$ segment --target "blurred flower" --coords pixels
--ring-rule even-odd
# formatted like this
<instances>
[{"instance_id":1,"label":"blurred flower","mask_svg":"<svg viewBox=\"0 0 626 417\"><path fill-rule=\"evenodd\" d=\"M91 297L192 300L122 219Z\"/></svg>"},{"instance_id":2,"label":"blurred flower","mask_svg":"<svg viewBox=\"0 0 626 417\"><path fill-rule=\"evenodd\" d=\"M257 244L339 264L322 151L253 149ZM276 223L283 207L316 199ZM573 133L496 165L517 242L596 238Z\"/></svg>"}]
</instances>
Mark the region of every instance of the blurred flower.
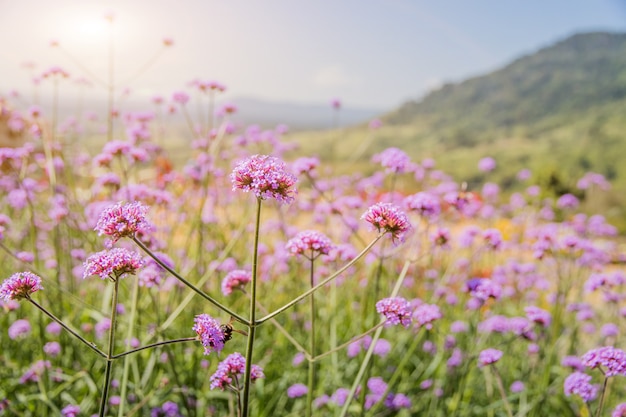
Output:
<instances>
[{"instance_id":1,"label":"blurred flower","mask_svg":"<svg viewBox=\"0 0 626 417\"><path fill-rule=\"evenodd\" d=\"M301 397L307 394L308 393L308 389L306 385L300 383L296 383L296 384L290 386L287 390L287 396L290 398L296 398Z\"/></svg>"},{"instance_id":2,"label":"blurred flower","mask_svg":"<svg viewBox=\"0 0 626 417\"><path fill-rule=\"evenodd\" d=\"M388 326L401 324L405 327L409 326L411 322L411 316L410 305L403 297L392 297L383 299L377 302L376 305L377 312L384 316L386 320L386 324Z\"/></svg>"},{"instance_id":3,"label":"blurred flower","mask_svg":"<svg viewBox=\"0 0 626 417\"><path fill-rule=\"evenodd\" d=\"M11 339L14 340L22 336L30 334L31 330L31 326L28 320L22 319L14 321L11 325L8 330L8 334Z\"/></svg>"},{"instance_id":4,"label":"blurred flower","mask_svg":"<svg viewBox=\"0 0 626 417\"><path fill-rule=\"evenodd\" d=\"M81 409L78 405L68 405L62 409L61 412L62 417L78 417L80 413Z\"/></svg>"},{"instance_id":5,"label":"blurred flower","mask_svg":"<svg viewBox=\"0 0 626 417\"><path fill-rule=\"evenodd\" d=\"M496 167L496 161L491 157L487 157L483 158L479 161L478 166L479 170L486 172L493 171Z\"/></svg>"},{"instance_id":6,"label":"blurred flower","mask_svg":"<svg viewBox=\"0 0 626 417\"><path fill-rule=\"evenodd\" d=\"M251 282L251 272L244 270L231 270L225 277L222 281L221 286L222 292L224 295L228 295L232 294L233 290L239 289L243 289L247 283Z\"/></svg>"},{"instance_id":7,"label":"blurred flower","mask_svg":"<svg viewBox=\"0 0 626 417\"><path fill-rule=\"evenodd\" d=\"M580 396L585 402L589 402L596 398L598 389L596 385L590 384L591 376L580 372L574 372L565 379L564 384L564 392L566 396L571 396L572 394Z\"/></svg>"},{"instance_id":8,"label":"blurred flower","mask_svg":"<svg viewBox=\"0 0 626 417\"><path fill-rule=\"evenodd\" d=\"M626 375L626 352L620 349L609 346L590 350L582 356L582 363L586 366L592 368L600 368L606 377L617 375Z\"/></svg>"},{"instance_id":9,"label":"blurred flower","mask_svg":"<svg viewBox=\"0 0 626 417\"><path fill-rule=\"evenodd\" d=\"M497 362L502 358L503 352L496 349L490 348L484 350L479 353L478 362L478 366L481 367L488 365L493 364Z\"/></svg>"},{"instance_id":10,"label":"blurred flower","mask_svg":"<svg viewBox=\"0 0 626 417\"><path fill-rule=\"evenodd\" d=\"M307 230L299 233L293 238L288 241L285 248L293 255L303 255L309 259L314 259L321 255L328 255L334 246L327 236L320 232L311 230Z\"/></svg>"}]
</instances>

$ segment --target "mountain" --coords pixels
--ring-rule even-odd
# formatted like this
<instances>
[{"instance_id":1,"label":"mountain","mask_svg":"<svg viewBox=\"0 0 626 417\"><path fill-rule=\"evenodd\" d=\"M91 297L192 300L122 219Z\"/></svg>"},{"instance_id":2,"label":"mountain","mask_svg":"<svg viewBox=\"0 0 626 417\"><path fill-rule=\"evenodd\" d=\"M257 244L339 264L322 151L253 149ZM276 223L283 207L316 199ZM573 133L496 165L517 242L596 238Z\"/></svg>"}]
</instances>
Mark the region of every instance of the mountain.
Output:
<instances>
[{"instance_id":1,"label":"mountain","mask_svg":"<svg viewBox=\"0 0 626 417\"><path fill-rule=\"evenodd\" d=\"M613 190L606 194L595 193L584 203L590 208L601 209L626 232L626 84L626 34L594 32L573 35L552 45L521 57L495 71L460 82L446 84L419 100L407 102L394 111L380 117L383 122L382 128L372 132L364 125L338 131L334 135L313 133L299 137L304 150L335 161L346 159L371 167L370 158L374 154L390 146L400 147L417 161L430 157L437 161L438 167L475 188L487 181L499 182L508 192L525 188L515 177L523 167L532 170L534 182L542 185L547 196L557 196L570 191L585 198L584 193L576 188L577 181L588 171L601 173L614 183ZM484 156L494 157L499 165L493 173L485 174L477 169L477 161ZM315 142L317 147L306 145Z\"/></svg>"}]
</instances>

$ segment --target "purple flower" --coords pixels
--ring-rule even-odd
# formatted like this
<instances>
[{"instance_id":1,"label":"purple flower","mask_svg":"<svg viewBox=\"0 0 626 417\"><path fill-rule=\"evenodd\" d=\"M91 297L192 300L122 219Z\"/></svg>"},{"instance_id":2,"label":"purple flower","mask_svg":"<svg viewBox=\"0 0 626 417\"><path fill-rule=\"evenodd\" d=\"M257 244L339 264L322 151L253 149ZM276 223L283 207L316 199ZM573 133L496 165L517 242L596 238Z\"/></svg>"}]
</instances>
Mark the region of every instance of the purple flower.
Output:
<instances>
[{"instance_id":1,"label":"purple flower","mask_svg":"<svg viewBox=\"0 0 626 417\"><path fill-rule=\"evenodd\" d=\"M244 270L232 270L226 275L221 284L222 293L225 295L229 295L232 294L233 290L239 289L243 289L247 283L251 282L251 272Z\"/></svg>"},{"instance_id":2,"label":"purple flower","mask_svg":"<svg viewBox=\"0 0 626 417\"><path fill-rule=\"evenodd\" d=\"M235 352L219 363L216 371L210 378L211 383L210 386L211 389L219 388L220 390L224 390L233 383L233 378L238 381L238 376L244 373L246 365L246 360L240 353ZM251 367L251 381L253 382L260 378L264 378L265 376L261 367L254 364Z\"/></svg>"},{"instance_id":3,"label":"purple flower","mask_svg":"<svg viewBox=\"0 0 626 417\"><path fill-rule=\"evenodd\" d=\"M61 351L61 346L58 342L54 341L53 342L49 342L44 345L43 349L46 354L52 357L54 357L58 356Z\"/></svg>"},{"instance_id":4,"label":"purple flower","mask_svg":"<svg viewBox=\"0 0 626 417\"><path fill-rule=\"evenodd\" d=\"M433 304L422 304L417 306L413 313L412 317L417 326L419 327L423 326L430 330L432 327L431 323L441 318L442 315L438 306Z\"/></svg>"},{"instance_id":5,"label":"purple flower","mask_svg":"<svg viewBox=\"0 0 626 417\"><path fill-rule=\"evenodd\" d=\"M95 275L99 276L103 279L109 278L115 280L126 274L134 274L143 264L141 256L136 252L130 251L124 248L113 248L113 249L102 251L92 255L84 262L84 269L83 278Z\"/></svg>"},{"instance_id":6,"label":"purple flower","mask_svg":"<svg viewBox=\"0 0 626 417\"><path fill-rule=\"evenodd\" d=\"M380 395L384 394L387 389L388 386L381 377L372 377L367 381L367 386L371 393Z\"/></svg>"},{"instance_id":7,"label":"purple flower","mask_svg":"<svg viewBox=\"0 0 626 417\"><path fill-rule=\"evenodd\" d=\"M623 350L608 346L588 351L582 357L582 363L586 366L592 368L601 367L606 377L617 375L626 375L626 354Z\"/></svg>"},{"instance_id":8,"label":"purple flower","mask_svg":"<svg viewBox=\"0 0 626 417\"><path fill-rule=\"evenodd\" d=\"M528 306L524 308L527 319L541 325L544 327L548 327L551 323L551 314L547 311L535 306Z\"/></svg>"},{"instance_id":9,"label":"purple flower","mask_svg":"<svg viewBox=\"0 0 626 417\"><path fill-rule=\"evenodd\" d=\"M616 406L611 415L611 417L626 417L626 403L621 403Z\"/></svg>"},{"instance_id":10,"label":"purple flower","mask_svg":"<svg viewBox=\"0 0 626 417\"><path fill-rule=\"evenodd\" d=\"M294 185L298 179L295 176L286 170L286 164L277 158L266 155L255 155L238 163L231 175L231 179L233 186L233 190L240 189L246 192L252 191L258 199L262 199L273 198L284 204L288 204L294 201L294 195L296 191Z\"/></svg>"},{"instance_id":11,"label":"purple flower","mask_svg":"<svg viewBox=\"0 0 626 417\"><path fill-rule=\"evenodd\" d=\"M32 293L42 289L40 277L30 272L21 272L14 274L3 282L0 286L0 297L6 301L13 300L18 300L24 298L29 298Z\"/></svg>"},{"instance_id":12,"label":"purple flower","mask_svg":"<svg viewBox=\"0 0 626 417\"><path fill-rule=\"evenodd\" d=\"M79 406L77 405L69 405L65 407L61 410L61 412L63 417L78 417L81 410Z\"/></svg>"},{"instance_id":13,"label":"purple flower","mask_svg":"<svg viewBox=\"0 0 626 417\"><path fill-rule=\"evenodd\" d=\"M287 394L289 398L296 398L301 397L307 394L308 393L308 389L306 385L300 383L296 383L296 384L290 386L287 390Z\"/></svg>"},{"instance_id":14,"label":"purple flower","mask_svg":"<svg viewBox=\"0 0 626 417\"><path fill-rule=\"evenodd\" d=\"M204 354L208 355L213 351L219 352L223 349L224 345L228 338L224 330L218 321L207 314L200 314L195 317L193 329L197 334L199 339L204 347Z\"/></svg>"},{"instance_id":15,"label":"purple flower","mask_svg":"<svg viewBox=\"0 0 626 417\"><path fill-rule=\"evenodd\" d=\"M320 162L318 158L314 157L302 157L295 160L292 164L292 168L296 175L301 175L307 173L311 175L313 170L319 166Z\"/></svg>"},{"instance_id":16,"label":"purple flower","mask_svg":"<svg viewBox=\"0 0 626 417\"><path fill-rule=\"evenodd\" d=\"M135 202L124 204L120 202L117 204L107 207L100 215L94 230L98 231L100 235L104 235L111 236L113 243L123 237L134 237L139 230L143 232L150 230L151 226L145 219L148 207L139 202Z\"/></svg>"},{"instance_id":17,"label":"purple flower","mask_svg":"<svg viewBox=\"0 0 626 417\"><path fill-rule=\"evenodd\" d=\"M513 393L517 393L521 392L525 390L525 386L523 382L521 381L514 381L511 385L510 387L510 391Z\"/></svg>"},{"instance_id":18,"label":"purple flower","mask_svg":"<svg viewBox=\"0 0 626 417\"><path fill-rule=\"evenodd\" d=\"M496 349L490 348L484 350L479 353L478 362L478 366L481 367L488 365L493 364L499 361L503 354L503 352Z\"/></svg>"},{"instance_id":19,"label":"purple flower","mask_svg":"<svg viewBox=\"0 0 626 417\"><path fill-rule=\"evenodd\" d=\"M563 194L557 201L557 207L561 208L562 209L575 209L579 204L579 200L574 195L570 194Z\"/></svg>"},{"instance_id":20,"label":"purple flower","mask_svg":"<svg viewBox=\"0 0 626 417\"><path fill-rule=\"evenodd\" d=\"M8 332L9 337L13 340L20 337L24 335L28 335L31 331L31 326L28 320L22 319L17 320L9 327Z\"/></svg>"},{"instance_id":21,"label":"purple flower","mask_svg":"<svg viewBox=\"0 0 626 417\"><path fill-rule=\"evenodd\" d=\"M486 244L490 249L495 250L499 250L502 245L502 236L499 230L495 229L488 229L484 230L482 236Z\"/></svg>"},{"instance_id":22,"label":"purple flower","mask_svg":"<svg viewBox=\"0 0 626 417\"><path fill-rule=\"evenodd\" d=\"M385 406L393 410L397 410L403 408L410 408L412 404L410 399L404 394L399 393L397 394L390 394L385 401Z\"/></svg>"},{"instance_id":23,"label":"purple flower","mask_svg":"<svg viewBox=\"0 0 626 417\"><path fill-rule=\"evenodd\" d=\"M561 361L561 365L565 367L569 367L573 369L578 371L582 371L584 370L584 366L580 358L576 356L564 356Z\"/></svg>"},{"instance_id":24,"label":"purple flower","mask_svg":"<svg viewBox=\"0 0 626 417\"><path fill-rule=\"evenodd\" d=\"M307 230L299 233L293 238L288 241L285 248L293 255L303 255L309 259L314 259L323 254L327 256L334 247L329 238L322 233L317 231Z\"/></svg>"},{"instance_id":25,"label":"purple flower","mask_svg":"<svg viewBox=\"0 0 626 417\"><path fill-rule=\"evenodd\" d=\"M395 147L391 147L378 154L376 154L372 157L372 161L379 163L385 168L387 172L394 173L403 173L408 172L414 169L414 165L412 164L409 156L403 151Z\"/></svg>"},{"instance_id":26,"label":"purple flower","mask_svg":"<svg viewBox=\"0 0 626 417\"><path fill-rule=\"evenodd\" d=\"M486 172L493 171L496 167L496 161L491 157L483 157L478 163L478 167L480 171Z\"/></svg>"},{"instance_id":27,"label":"purple flower","mask_svg":"<svg viewBox=\"0 0 626 417\"><path fill-rule=\"evenodd\" d=\"M441 205L438 197L427 192L419 192L415 194L407 197L404 201L405 205L411 210L417 211L422 216L429 220L435 219L441 212Z\"/></svg>"},{"instance_id":28,"label":"purple flower","mask_svg":"<svg viewBox=\"0 0 626 417\"><path fill-rule=\"evenodd\" d=\"M405 234L412 228L406 216L396 205L389 203L376 203L367 210L360 218L363 219L374 226L379 232L383 231L391 233L393 241L398 240L403 241Z\"/></svg>"},{"instance_id":29,"label":"purple flower","mask_svg":"<svg viewBox=\"0 0 626 417\"><path fill-rule=\"evenodd\" d=\"M388 326L401 324L405 327L409 326L411 322L411 318L412 314L410 310L410 304L403 297L392 297L383 299L377 302L376 306L377 312L384 316L386 320L386 324Z\"/></svg>"},{"instance_id":30,"label":"purple flower","mask_svg":"<svg viewBox=\"0 0 626 417\"><path fill-rule=\"evenodd\" d=\"M381 338L377 340L374 346L373 351L374 354L380 357L385 357L391 350L391 343L385 339Z\"/></svg>"},{"instance_id":31,"label":"purple flower","mask_svg":"<svg viewBox=\"0 0 626 417\"><path fill-rule=\"evenodd\" d=\"M566 396L571 396L572 394L580 396L586 403L596 398L598 389L596 385L589 384L592 378L588 375L581 372L574 372L565 379L564 384L564 392Z\"/></svg>"}]
</instances>

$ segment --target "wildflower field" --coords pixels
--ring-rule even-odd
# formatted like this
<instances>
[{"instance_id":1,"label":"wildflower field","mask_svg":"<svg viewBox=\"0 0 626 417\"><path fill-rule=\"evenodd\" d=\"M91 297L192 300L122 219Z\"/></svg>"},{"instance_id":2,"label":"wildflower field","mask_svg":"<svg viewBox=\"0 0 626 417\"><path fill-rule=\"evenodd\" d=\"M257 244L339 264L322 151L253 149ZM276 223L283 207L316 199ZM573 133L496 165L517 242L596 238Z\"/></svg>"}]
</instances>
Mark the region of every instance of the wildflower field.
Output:
<instances>
[{"instance_id":1,"label":"wildflower field","mask_svg":"<svg viewBox=\"0 0 626 417\"><path fill-rule=\"evenodd\" d=\"M37 416L536 416L626 416L626 354L622 341L625 315L626 258L615 228L599 213L579 213L580 198L571 194L553 196L534 183L531 171L519 171L513 193L490 181L467 189L463 181L438 170L436 158L413 159L404 150L390 147L367 161L367 172L333 173L340 161L325 161L301 152L284 125L271 129L233 124L228 117L238 109L228 104L217 109L214 99L226 87L215 81L198 81L167 99L157 98L141 112L113 111L112 100L106 116L60 124L54 107L49 112L8 97L0 100L0 119L9 143L0 150L0 238L2 283L0 287L0 415ZM183 115L189 127L174 159L169 137L167 112ZM576 183L581 195L602 193L611 186L601 175L589 172ZM191 91L200 95L207 117L193 118L189 111ZM499 162L487 156L474 164L488 178ZM69 75L57 66L43 75L57 87ZM96 142L82 125L99 119L104 129ZM341 102L331 103L339 113Z\"/></svg>"}]
</instances>

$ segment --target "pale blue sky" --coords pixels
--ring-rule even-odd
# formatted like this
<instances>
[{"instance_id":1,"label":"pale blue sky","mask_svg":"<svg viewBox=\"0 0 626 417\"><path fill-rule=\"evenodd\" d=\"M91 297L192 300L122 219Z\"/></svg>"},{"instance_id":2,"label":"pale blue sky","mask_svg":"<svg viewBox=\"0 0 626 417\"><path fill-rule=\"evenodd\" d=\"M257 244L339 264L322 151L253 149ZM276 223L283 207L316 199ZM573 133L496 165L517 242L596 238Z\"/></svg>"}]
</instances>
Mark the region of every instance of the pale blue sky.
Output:
<instances>
[{"instance_id":1,"label":"pale blue sky","mask_svg":"<svg viewBox=\"0 0 626 417\"><path fill-rule=\"evenodd\" d=\"M29 74L20 66L25 60L37 63L35 74L58 64L76 77L84 75L69 58L48 46L51 39L57 39L90 70L104 78L107 72L106 37L103 15L108 11L116 12L116 75L119 80L128 78L159 49L162 37L171 36L176 45L162 54L157 63L129 86L135 96L170 95L194 78L219 80L228 87L227 97L248 96L279 101L314 103L327 102L334 97L341 98L345 106L390 109L409 99L420 97L425 91L443 82L456 81L496 69L522 54L529 53L578 32L599 30L626 31L626 0L447 0L429 1L407 0L116 0L0 0L0 26L4 41L0 53L0 94L14 88L26 95L29 90Z\"/></svg>"}]
</instances>

